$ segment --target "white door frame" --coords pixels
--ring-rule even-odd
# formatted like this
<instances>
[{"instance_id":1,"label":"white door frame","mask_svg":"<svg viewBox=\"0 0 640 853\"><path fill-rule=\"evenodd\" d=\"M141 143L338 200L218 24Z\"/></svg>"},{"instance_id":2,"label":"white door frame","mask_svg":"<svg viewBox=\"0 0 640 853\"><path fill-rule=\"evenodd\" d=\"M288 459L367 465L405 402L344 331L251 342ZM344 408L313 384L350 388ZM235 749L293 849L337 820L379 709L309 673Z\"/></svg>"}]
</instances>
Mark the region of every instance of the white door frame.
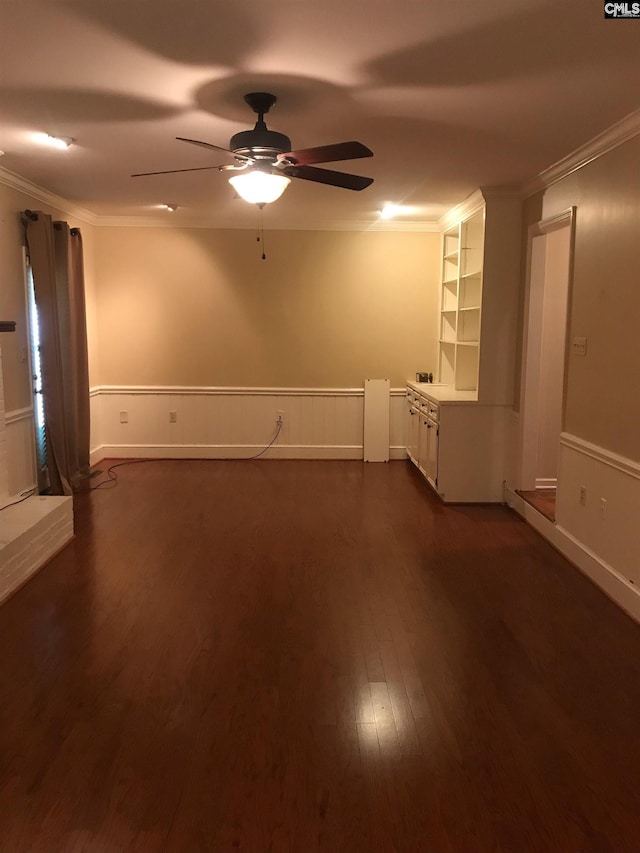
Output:
<instances>
[{"instance_id":1,"label":"white door frame","mask_svg":"<svg viewBox=\"0 0 640 853\"><path fill-rule=\"evenodd\" d=\"M530 226L528 231L524 303L524 315L522 352L518 457L518 488L524 490L534 490L536 485L536 466L538 451L538 419L540 384L540 365L542 334L542 291L536 292L532 289L533 251L533 239L567 227L570 228L570 248L568 276L568 294L562 402L562 426L564 427L569 338L575 229L575 207L571 207L555 216L540 221Z\"/></svg>"}]
</instances>

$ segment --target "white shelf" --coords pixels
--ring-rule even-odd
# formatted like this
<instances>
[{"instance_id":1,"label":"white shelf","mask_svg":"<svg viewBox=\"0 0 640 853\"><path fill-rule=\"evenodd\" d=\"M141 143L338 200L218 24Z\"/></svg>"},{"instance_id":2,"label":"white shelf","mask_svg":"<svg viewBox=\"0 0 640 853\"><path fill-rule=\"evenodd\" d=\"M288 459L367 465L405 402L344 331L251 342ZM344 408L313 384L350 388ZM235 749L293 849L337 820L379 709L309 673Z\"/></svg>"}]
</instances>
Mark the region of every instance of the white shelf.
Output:
<instances>
[{"instance_id":1,"label":"white shelf","mask_svg":"<svg viewBox=\"0 0 640 853\"><path fill-rule=\"evenodd\" d=\"M449 383L457 390L472 393L478 391L478 379L482 290L482 272L484 249L484 208L445 233L443 240L441 301L440 311L439 370L440 381Z\"/></svg>"}]
</instances>

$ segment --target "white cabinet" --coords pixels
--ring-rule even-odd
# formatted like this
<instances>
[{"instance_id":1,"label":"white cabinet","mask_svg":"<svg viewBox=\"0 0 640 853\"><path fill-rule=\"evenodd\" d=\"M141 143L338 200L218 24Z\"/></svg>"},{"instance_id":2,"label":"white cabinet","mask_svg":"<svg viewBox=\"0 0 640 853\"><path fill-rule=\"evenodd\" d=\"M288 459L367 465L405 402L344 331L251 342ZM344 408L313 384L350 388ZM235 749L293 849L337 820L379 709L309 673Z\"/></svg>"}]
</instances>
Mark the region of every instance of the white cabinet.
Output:
<instances>
[{"instance_id":1,"label":"white cabinet","mask_svg":"<svg viewBox=\"0 0 640 853\"><path fill-rule=\"evenodd\" d=\"M437 477L438 455L438 408L434 401L408 387L406 396L407 410L407 454L409 458L435 488Z\"/></svg>"},{"instance_id":2,"label":"white cabinet","mask_svg":"<svg viewBox=\"0 0 640 853\"><path fill-rule=\"evenodd\" d=\"M459 392L451 388L418 383L409 383L407 393L410 400L408 455L433 489L446 503L489 502L501 502L503 498L503 485L506 463L509 407L498 405L485 405L473 400L471 392Z\"/></svg>"},{"instance_id":3,"label":"white cabinet","mask_svg":"<svg viewBox=\"0 0 640 853\"><path fill-rule=\"evenodd\" d=\"M430 417L428 421L428 431L429 441L428 446L426 475L427 479L431 486L437 490L438 480L439 437L439 426L438 422Z\"/></svg>"},{"instance_id":4,"label":"white cabinet","mask_svg":"<svg viewBox=\"0 0 640 853\"><path fill-rule=\"evenodd\" d=\"M418 468L425 477L427 476L429 453L429 439L430 427L428 417L421 408L419 419L419 439Z\"/></svg>"},{"instance_id":5,"label":"white cabinet","mask_svg":"<svg viewBox=\"0 0 640 853\"><path fill-rule=\"evenodd\" d=\"M418 401L419 397L413 390L408 388L406 396L407 412L407 454L410 460L418 467L419 462L419 428L420 414Z\"/></svg>"}]
</instances>

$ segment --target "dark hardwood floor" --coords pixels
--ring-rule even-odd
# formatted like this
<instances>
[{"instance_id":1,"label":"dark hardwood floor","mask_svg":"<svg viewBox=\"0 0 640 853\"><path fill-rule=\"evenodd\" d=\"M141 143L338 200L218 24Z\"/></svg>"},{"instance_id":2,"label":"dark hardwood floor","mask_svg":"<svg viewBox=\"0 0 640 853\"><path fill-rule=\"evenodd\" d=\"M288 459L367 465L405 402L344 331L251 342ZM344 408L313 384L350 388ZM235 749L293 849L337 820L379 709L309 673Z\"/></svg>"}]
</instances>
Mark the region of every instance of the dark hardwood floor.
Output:
<instances>
[{"instance_id":1,"label":"dark hardwood floor","mask_svg":"<svg viewBox=\"0 0 640 853\"><path fill-rule=\"evenodd\" d=\"M509 510L498 507L445 507L436 500L407 463L257 461L253 462L162 462L120 468L117 488L76 497L76 540L0 609L0 851L4 853L557 853L640 852L640 628Z\"/></svg>"}]
</instances>

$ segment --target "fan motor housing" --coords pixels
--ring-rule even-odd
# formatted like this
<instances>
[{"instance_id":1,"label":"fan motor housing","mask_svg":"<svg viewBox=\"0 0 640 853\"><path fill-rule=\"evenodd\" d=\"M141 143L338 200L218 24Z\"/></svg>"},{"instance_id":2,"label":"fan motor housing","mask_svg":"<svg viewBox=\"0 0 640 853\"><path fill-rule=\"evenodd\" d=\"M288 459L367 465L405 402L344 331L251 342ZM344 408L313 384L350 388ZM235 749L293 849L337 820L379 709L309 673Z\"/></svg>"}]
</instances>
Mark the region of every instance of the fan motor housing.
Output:
<instances>
[{"instance_id":1,"label":"fan motor housing","mask_svg":"<svg viewBox=\"0 0 640 853\"><path fill-rule=\"evenodd\" d=\"M264 158L273 158L279 154L289 152L291 148L291 141L286 135L267 129L266 126L260 127L256 126L254 130L243 131L236 134L230 140L229 147L233 152L251 157Z\"/></svg>"}]
</instances>

